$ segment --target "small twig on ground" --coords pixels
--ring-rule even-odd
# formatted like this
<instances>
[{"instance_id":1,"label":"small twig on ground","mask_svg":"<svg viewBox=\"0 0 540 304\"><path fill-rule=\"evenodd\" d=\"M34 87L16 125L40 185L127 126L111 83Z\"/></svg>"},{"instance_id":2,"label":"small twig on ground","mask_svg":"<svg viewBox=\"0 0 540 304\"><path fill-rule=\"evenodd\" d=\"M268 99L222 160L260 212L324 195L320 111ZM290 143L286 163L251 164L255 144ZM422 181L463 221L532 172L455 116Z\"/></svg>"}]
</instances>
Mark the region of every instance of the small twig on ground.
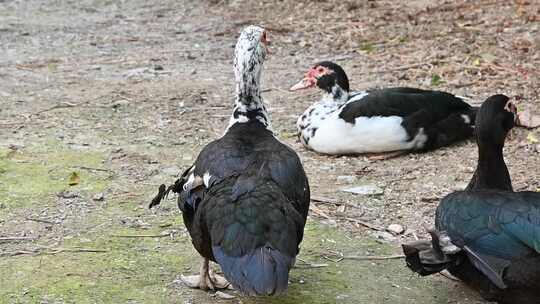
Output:
<instances>
[{"instance_id":1,"label":"small twig on ground","mask_svg":"<svg viewBox=\"0 0 540 304\"><path fill-rule=\"evenodd\" d=\"M29 115L31 116L38 115L55 109L66 108L74 107L78 105L76 104L75 104L67 102L62 102L46 109L41 110L36 112L32 114Z\"/></svg>"},{"instance_id":2,"label":"small twig on ground","mask_svg":"<svg viewBox=\"0 0 540 304\"><path fill-rule=\"evenodd\" d=\"M341 61L353 59L356 56L352 55L340 55L342 56L337 56L329 58L322 58L318 61L326 60L334 62L337 61Z\"/></svg>"},{"instance_id":3,"label":"small twig on ground","mask_svg":"<svg viewBox=\"0 0 540 304\"><path fill-rule=\"evenodd\" d=\"M100 96L96 98L91 99L81 102L78 103L62 102L45 109L36 112L29 115L28 116L29 119L32 116L38 115L49 111L61 108L70 108L84 105L90 103L90 102L98 100L106 96L105 94L104 96Z\"/></svg>"},{"instance_id":4,"label":"small twig on ground","mask_svg":"<svg viewBox=\"0 0 540 304\"><path fill-rule=\"evenodd\" d=\"M22 250L13 252L6 252L0 253L0 256L7 256L28 255L53 255L66 252L73 253L104 253L109 251L101 249L81 248L47 248L44 250L35 249L30 251L26 250Z\"/></svg>"},{"instance_id":5,"label":"small twig on ground","mask_svg":"<svg viewBox=\"0 0 540 304\"><path fill-rule=\"evenodd\" d=\"M116 192L118 193L113 193L111 196L116 198L121 197L129 197L127 198L133 197L142 196L145 194L141 193L123 192Z\"/></svg>"},{"instance_id":6,"label":"small twig on ground","mask_svg":"<svg viewBox=\"0 0 540 304\"><path fill-rule=\"evenodd\" d=\"M0 257L9 256L13 256L29 254L34 254L37 252L31 251L26 251L20 250L22 251L10 252L4 252L0 253Z\"/></svg>"},{"instance_id":7,"label":"small twig on ground","mask_svg":"<svg viewBox=\"0 0 540 304\"><path fill-rule=\"evenodd\" d=\"M400 259L406 257L403 255L393 255L389 256L345 256L341 257L344 259L359 260L383 260L396 259Z\"/></svg>"},{"instance_id":8,"label":"small twig on ground","mask_svg":"<svg viewBox=\"0 0 540 304\"><path fill-rule=\"evenodd\" d=\"M277 91L285 93L290 93L289 91L281 88L273 87L268 87L270 88L266 88L260 91L262 92Z\"/></svg>"},{"instance_id":9,"label":"small twig on ground","mask_svg":"<svg viewBox=\"0 0 540 304\"><path fill-rule=\"evenodd\" d=\"M419 200L421 200L421 202L435 202L440 200L440 198L438 197L423 197Z\"/></svg>"},{"instance_id":10,"label":"small twig on ground","mask_svg":"<svg viewBox=\"0 0 540 304\"><path fill-rule=\"evenodd\" d=\"M128 238L154 238L167 237L171 235L167 234L151 235L146 234L147 235L143 234L139 235L111 235L111 237Z\"/></svg>"},{"instance_id":11,"label":"small twig on ground","mask_svg":"<svg viewBox=\"0 0 540 304\"><path fill-rule=\"evenodd\" d=\"M37 238L29 237L0 237L0 242L5 241L29 241L34 240Z\"/></svg>"},{"instance_id":12,"label":"small twig on ground","mask_svg":"<svg viewBox=\"0 0 540 304\"><path fill-rule=\"evenodd\" d=\"M297 265L293 266L296 268L321 268L330 266L327 264L321 264L311 263L304 260L300 258L297 258L297 260L305 264L307 266L305 267L300 267Z\"/></svg>"},{"instance_id":13,"label":"small twig on ground","mask_svg":"<svg viewBox=\"0 0 540 304\"><path fill-rule=\"evenodd\" d=\"M98 171L111 173L116 174L113 170L101 168L96 168L84 166L71 166L71 168L76 168L84 170L93 171Z\"/></svg>"},{"instance_id":14,"label":"small twig on ground","mask_svg":"<svg viewBox=\"0 0 540 304\"><path fill-rule=\"evenodd\" d=\"M5 123L0 123L0 126L6 126L19 125L23 123L19 122L7 122Z\"/></svg>"},{"instance_id":15,"label":"small twig on ground","mask_svg":"<svg viewBox=\"0 0 540 304\"><path fill-rule=\"evenodd\" d=\"M422 62L424 63L419 63L406 65L400 66L393 68L386 69L382 70L374 71L374 73L386 73L396 71L406 70L408 69L415 68L430 64L429 62Z\"/></svg>"},{"instance_id":16,"label":"small twig on ground","mask_svg":"<svg viewBox=\"0 0 540 304\"><path fill-rule=\"evenodd\" d=\"M38 223L43 223L51 225L53 225L56 223L46 220L37 218L33 218L27 217L25 219L29 221L40 222Z\"/></svg>"},{"instance_id":17,"label":"small twig on ground","mask_svg":"<svg viewBox=\"0 0 540 304\"><path fill-rule=\"evenodd\" d=\"M323 217L327 219L331 219L332 218L328 215L318 207L316 205L312 204L311 204L309 208L309 210L316 214L317 215Z\"/></svg>"},{"instance_id":18,"label":"small twig on ground","mask_svg":"<svg viewBox=\"0 0 540 304\"><path fill-rule=\"evenodd\" d=\"M341 255L338 259L334 259L327 257L329 256L323 255L322 254L322 258L323 258L332 262L337 263L343 260L343 258Z\"/></svg>"},{"instance_id":19,"label":"small twig on ground","mask_svg":"<svg viewBox=\"0 0 540 304\"><path fill-rule=\"evenodd\" d=\"M87 232L91 232L94 231L99 228L108 224L110 224L110 222L106 222L108 221L92 226L90 226L87 230Z\"/></svg>"},{"instance_id":20,"label":"small twig on ground","mask_svg":"<svg viewBox=\"0 0 540 304\"><path fill-rule=\"evenodd\" d=\"M342 252L333 252L335 253L330 252L330 254L335 256L338 258L336 259L329 258L327 253L320 253L323 258L336 263L346 259L355 260L383 260L396 259L400 259L405 257L404 255L400 255L378 256L375 255L371 256L361 256L349 255L345 255L344 256Z\"/></svg>"},{"instance_id":21,"label":"small twig on ground","mask_svg":"<svg viewBox=\"0 0 540 304\"><path fill-rule=\"evenodd\" d=\"M380 231L384 231L386 230L382 227L380 227L370 223L357 219L346 217L344 217L344 219L357 223L363 226L373 230Z\"/></svg>"},{"instance_id":22,"label":"small twig on ground","mask_svg":"<svg viewBox=\"0 0 540 304\"><path fill-rule=\"evenodd\" d=\"M408 153L407 151L391 151L393 152L373 153L367 153L366 155L368 160L371 161L378 161L390 159L398 157L404 155Z\"/></svg>"},{"instance_id":23,"label":"small twig on ground","mask_svg":"<svg viewBox=\"0 0 540 304\"><path fill-rule=\"evenodd\" d=\"M468 87L476 84L479 81L469 81L471 82L457 83L449 84L451 85L455 88L459 88Z\"/></svg>"},{"instance_id":24,"label":"small twig on ground","mask_svg":"<svg viewBox=\"0 0 540 304\"><path fill-rule=\"evenodd\" d=\"M343 204L343 202L341 202L335 199L318 196L311 196L311 200L315 202L326 203L332 204L339 205Z\"/></svg>"},{"instance_id":25,"label":"small twig on ground","mask_svg":"<svg viewBox=\"0 0 540 304\"><path fill-rule=\"evenodd\" d=\"M347 202L339 201L334 199L318 196L312 196L311 199L311 201L324 204L338 205L342 205L349 206L355 208L362 209L361 207Z\"/></svg>"},{"instance_id":26,"label":"small twig on ground","mask_svg":"<svg viewBox=\"0 0 540 304\"><path fill-rule=\"evenodd\" d=\"M52 253L51 254L61 253L62 252L81 253L103 253L108 252L108 250L100 249L80 248L60 248L56 249L53 249Z\"/></svg>"}]
</instances>

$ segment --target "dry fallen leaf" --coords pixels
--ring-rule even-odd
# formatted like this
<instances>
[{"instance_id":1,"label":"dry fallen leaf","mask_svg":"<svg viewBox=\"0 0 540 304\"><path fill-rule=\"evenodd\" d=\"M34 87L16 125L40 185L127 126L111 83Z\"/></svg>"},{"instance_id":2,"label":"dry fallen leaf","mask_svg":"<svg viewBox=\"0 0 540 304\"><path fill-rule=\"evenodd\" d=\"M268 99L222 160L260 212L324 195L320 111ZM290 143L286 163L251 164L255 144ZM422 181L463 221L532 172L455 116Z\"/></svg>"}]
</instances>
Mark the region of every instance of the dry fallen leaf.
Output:
<instances>
[{"instance_id":1,"label":"dry fallen leaf","mask_svg":"<svg viewBox=\"0 0 540 304\"><path fill-rule=\"evenodd\" d=\"M528 142L534 144L539 142L538 138L537 138L532 132L528 134L527 138Z\"/></svg>"},{"instance_id":2,"label":"dry fallen leaf","mask_svg":"<svg viewBox=\"0 0 540 304\"><path fill-rule=\"evenodd\" d=\"M72 172L69 177L68 183L71 187L72 186L79 184L80 180L80 177L77 172Z\"/></svg>"}]
</instances>

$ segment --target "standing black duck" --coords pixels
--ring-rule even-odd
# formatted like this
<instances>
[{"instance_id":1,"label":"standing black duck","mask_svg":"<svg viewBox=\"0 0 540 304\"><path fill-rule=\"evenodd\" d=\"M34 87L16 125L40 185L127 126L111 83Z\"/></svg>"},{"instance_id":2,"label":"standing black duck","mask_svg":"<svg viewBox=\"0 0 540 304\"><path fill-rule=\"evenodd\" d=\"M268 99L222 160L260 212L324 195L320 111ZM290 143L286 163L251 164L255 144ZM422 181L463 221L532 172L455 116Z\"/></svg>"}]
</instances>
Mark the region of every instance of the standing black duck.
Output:
<instances>
[{"instance_id":1,"label":"standing black duck","mask_svg":"<svg viewBox=\"0 0 540 304\"><path fill-rule=\"evenodd\" d=\"M270 127L270 121L260 93L260 79L263 62L266 56L266 30L257 26L248 26L241 33L235 48L234 67L236 82L236 97L234 109L228 128L223 136L205 146L194 163L169 189L179 194L178 204L183 214L184 222L191 236L193 245L203 258L200 275L183 278L188 285L205 289L214 289L224 287L224 280L209 271L209 260L219 263L227 280L238 290L247 295L271 295L283 293L287 289L289 272L298 254L309 207L310 197L308 181L299 158L295 152L276 138ZM150 206L157 205L167 192L162 184L159 193Z\"/></svg>"},{"instance_id":2,"label":"standing black duck","mask_svg":"<svg viewBox=\"0 0 540 304\"><path fill-rule=\"evenodd\" d=\"M373 153L406 150L426 151L449 145L469 137L473 134L475 109L460 98L445 92L403 87L354 92L350 91L348 78L343 68L332 62L325 61L315 64L306 74L305 78L289 89L294 91L318 86L324 93L322 99L310 106L299 118L297 124L300 140L306 147L319 153L339 155L344 154Z\"/></svg>"},{"instance_id":3,"label":"standing black duck","mask_svg":"<svg viewBox=\"0 0 540 304\"><path fill-rule=\"evenodd\" d=\"M513 192L510 176L503 158L503 148L506 135L513 126L515 119L515 108L505 95L494 95L484 102L477 114L476 123L476 138L478 146L479 156L477 168L466 190L452 193L445 197L437 208L435 221L436 229L431 231L432 241L420 241L403 245L408 268L422 275L428 275L445 269L472 287L478 290L485 299L506 304L540 304L540 192Z\"/></svg>"}]
</instances>

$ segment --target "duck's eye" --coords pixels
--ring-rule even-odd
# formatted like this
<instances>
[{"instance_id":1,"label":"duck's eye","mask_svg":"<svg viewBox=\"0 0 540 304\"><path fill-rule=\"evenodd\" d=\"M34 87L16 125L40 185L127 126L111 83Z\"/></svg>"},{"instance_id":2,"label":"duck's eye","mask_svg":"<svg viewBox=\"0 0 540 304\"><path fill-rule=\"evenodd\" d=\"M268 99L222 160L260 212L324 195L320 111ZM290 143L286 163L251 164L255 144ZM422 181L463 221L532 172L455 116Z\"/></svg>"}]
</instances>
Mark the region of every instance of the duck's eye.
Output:
<instances>
[{"instance_id":1,"label":"duck's eye","mask_svg":"<svg viewBox=\"0 0 540 304\"><path fill-rule=\"evenodd\" d=\"M504 109L509 112L514 113L518 112L517 111L517 107L510 101L508 101L505 106Z\"/></svg>"},{"instance_id":2,"label":"duck's eye","mask_svg":"<svg viewBox=\"0 0 540 304\"><path fill-rule=\"evenodd\" d=\"M319 67L317 71L320 73L323 73L324 72L324 68L323 67Z\"/></svg>"}]
</instances>

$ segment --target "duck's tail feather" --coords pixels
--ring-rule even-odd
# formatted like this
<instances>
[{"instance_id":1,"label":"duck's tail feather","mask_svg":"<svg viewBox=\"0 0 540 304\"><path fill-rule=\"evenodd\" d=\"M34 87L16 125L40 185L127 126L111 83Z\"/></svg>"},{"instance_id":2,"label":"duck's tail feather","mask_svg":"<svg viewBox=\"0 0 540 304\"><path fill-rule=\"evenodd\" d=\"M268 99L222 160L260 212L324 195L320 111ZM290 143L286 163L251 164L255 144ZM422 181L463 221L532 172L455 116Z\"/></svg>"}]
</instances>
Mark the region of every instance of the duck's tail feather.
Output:
<instances>
[{"instance_id":1,"label":"duck's tail feather","mask_svg":"<svg viewBox=\"0 0 540 304\"><path fill-rule=\"evenodd\" d=\"M288 280L288 274L295 261L294 257L289 256L267 245L262 247L257 248L250 253L242 256L235 257L226 255L220 246L213 246L213 253L216 260L220 265L226 277L236 289L247 295L254 296L259 296L283 294L287 290Z\"/></svg>"},{"instance_id":2,"label":"duck's tail feather","mask_svg":"<svg viewBox=\"0 0 540 304\"><path fill-rule=\"evenodd\" d=\"M154 206L159 205L162 200L168 196L169 192L173 191L172 192L180 194L185 183L186 183L188 174L191 172L194 166L193 165L186 170L185 170L181 177L176 180L173 184L167 187L164 183L159 186L158 193L151 201L149 205L149 209L153 208Z\"/></svg>"},{"instance_id":3,"label":"duck's tail feather","mask_svg":"<svg viewBox=\"0 0 540 304\"><path fill-rule=\"evenodd\" d=\"M472 136L474 132L474 126L476 113L472 108L467 110L451 114L444 119L426 128L425 132L427 136L427 140L423 147L423 151L431 150L446 146L456 142L464 140Z\"/></svg>"},{"instance_id":4,"label":"duck's tail feather","mask_svg":"<svg viewBox=\"0 0 540 304\"><path fill-rule=\"evenodd\" d=\"M492 263L495 265L500 267L492 267L489 262L490 257L485 257L477 253L467 246L464 246L464 251L466 252L469 259L475 267L479 270L494 284L499 288L502 289L508 288L503 279L504 268L505 270L508 265L508 261L504 261L507 263Z\"/></svg>"},{"instance_id":5,"label":"duck's tail feather","mask_svg":"<svg viewBox=\"0 0 540 304\"><path fill-rule=\"evenodd\" d=\"M447 236L436 231L429 231L432 237L432 240L421 240L406 244L403 244L402 247L407 265L412 271L424 276L430 275L459 264L463 256L460 249L448 241L450 240Z\"/></svg>"}]
</instances>

